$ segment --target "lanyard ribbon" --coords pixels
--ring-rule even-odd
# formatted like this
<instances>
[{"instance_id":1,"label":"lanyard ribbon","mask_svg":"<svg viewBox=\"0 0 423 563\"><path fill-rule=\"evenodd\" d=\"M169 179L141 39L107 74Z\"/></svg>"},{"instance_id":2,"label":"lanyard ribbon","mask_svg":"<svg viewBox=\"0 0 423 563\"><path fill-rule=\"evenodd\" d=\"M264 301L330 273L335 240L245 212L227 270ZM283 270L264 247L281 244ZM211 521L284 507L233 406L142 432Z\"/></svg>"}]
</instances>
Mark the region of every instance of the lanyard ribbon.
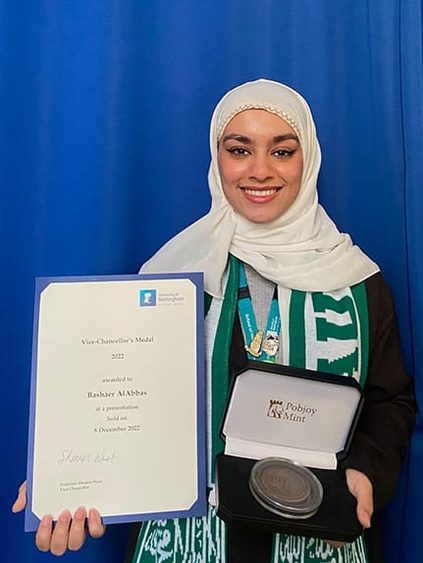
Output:
<instances>
[{"instance_id":1,"label":"lanyard ribbon","mask_svg":"<svg viewBox=\"0 0 423 563\"><path fill-rule=\"evenodd\" d=\"M275 288L270 307L265 331L258 329L245 272L244 264L240 261L238 300L238 310L243 330L245 340L248 344L245 347L249 359L265 361L274 363L276 360L276 355L279 349L279 338L281 322L278 303L277 286Z\"/></svg>"}]
</instances>

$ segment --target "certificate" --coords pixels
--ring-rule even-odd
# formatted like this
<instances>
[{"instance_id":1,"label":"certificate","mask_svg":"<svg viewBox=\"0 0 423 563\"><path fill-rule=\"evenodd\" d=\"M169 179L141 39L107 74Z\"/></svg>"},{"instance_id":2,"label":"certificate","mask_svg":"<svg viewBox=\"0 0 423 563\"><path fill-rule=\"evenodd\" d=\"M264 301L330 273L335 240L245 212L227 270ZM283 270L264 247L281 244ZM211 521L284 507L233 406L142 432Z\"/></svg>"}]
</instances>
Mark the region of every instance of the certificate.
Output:
<instances>
[{"instance_id":1,"label":"certificate","mask_svg":"<svg viewBox=\"0 0 423 563\"><path fill-rule=\"evenodd\" d=\"M178 517L201 516L206 513L205 458L205 402L203 334L203 296L202 273L71 278L41 278L37 280L35 310L28 457L28 502L25 521L26 532L35 530L44 514L50 514L56 519L65 508L73 512L80 506L98 508L105 523L125 522Z\"/></svg>"}]
</instances>

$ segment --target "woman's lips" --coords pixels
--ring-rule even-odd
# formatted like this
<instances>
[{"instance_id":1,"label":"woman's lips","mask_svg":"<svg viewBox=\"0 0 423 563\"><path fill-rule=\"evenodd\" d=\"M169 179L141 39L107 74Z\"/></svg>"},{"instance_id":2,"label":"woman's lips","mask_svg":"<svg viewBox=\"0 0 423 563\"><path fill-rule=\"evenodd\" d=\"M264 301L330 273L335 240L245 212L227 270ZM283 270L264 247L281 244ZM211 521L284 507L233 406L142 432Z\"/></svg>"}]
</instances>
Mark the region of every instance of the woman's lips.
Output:
<instances>
[{"instance_id":1,"label":"woman's lips","mask_svg":"<svg viewBox=\"0 0 423 563\"><path fill-rule=\"evenodd\" d=\"M267 203L271 201L275 198L277 194L284 186L262 188L240 187L246 199L251 202L256 203Z\"/></svg>"}]
</instances>

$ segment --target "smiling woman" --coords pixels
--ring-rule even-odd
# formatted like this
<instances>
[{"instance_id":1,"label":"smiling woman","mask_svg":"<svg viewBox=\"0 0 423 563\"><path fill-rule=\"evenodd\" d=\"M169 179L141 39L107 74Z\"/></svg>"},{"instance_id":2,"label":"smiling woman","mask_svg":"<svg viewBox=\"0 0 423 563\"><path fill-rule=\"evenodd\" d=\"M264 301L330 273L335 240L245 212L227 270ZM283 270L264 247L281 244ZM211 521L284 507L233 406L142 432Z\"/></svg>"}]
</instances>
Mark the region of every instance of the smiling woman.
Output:
<instances>
[{"instance_id":1,"label":"smiling woman","mask_svg":"<svg viewBox=\"0 0 423 563\"><path fill-rule=\"evenodd\" d=\"M172 562L195 561L199 563L280 563L288 561L292 563L379 563L383 561L378 538L378 511L392 496L413 423L415 410L412 387L402 365L390 295L377 266L351 241L349 235L340 233L319 203L316 188L321 156L311 111L303 98L287 86L266 79L244 84L227 93L217 105L212 118L210 134L211 163L208 177L212 200L211 212L170 241L143 267L143 271L204 271L206 291L211 302L206 319L206 347L210 395L208 399L209 437L209 487L214 488L214 459L221 450L220 425L226 406L230 375L245 362L246 357L354 377L364 389L365 404L349 454L343 464L347 486L357 502L357 519L366 531L354 542L341 546L318 539L260 532L225 526L211 506L207 518L187 521L150 522L142 528L135 552L134 563L151 563L165 547Z\"/></svg>"},{"instance_id":2,"label":"smiling woman","mask_svg":"<svg viewBox=\"0 0 423 563\"><path fill-rule=\"evenodd\" d=\"M363 388L365 402L350 450L340 469L345 470L345 485L356 500L356 517L365 531L356 541L338 547L321 539L270 533L227 526L216 514L212 500L205 518L152 521L143 524L134 551L133 563L153 563L159 561L207 563L382 563L378 532L378 512L392 497L415 417L415 407L411 383L403 368L390 295L377 266L355 245L347 234L340 233L318 202L316 183L322 159L311 112L304 98L287 86L267 80L259 80L236 87L222 98L213 114L210 133L211 162L208 179L213 203L208 214L172 239L142 267L142 272L204 271L206 296L205 341L208 387L207 407L208 429L208 487L214 492L214 461L223 448L220 432L233 374L250 358L354 378ZM85 536L85 510L82 506L73 517L65 510L54 528L50 519L43 519L37 537L38 548L58 554L81 547ZM91 511L87 522L91 536L104 534L97 512ZM306 404L292 405L292 423L301 423ZM15 510L24 507L22 490Z\"/></svg>"}]
</instances>

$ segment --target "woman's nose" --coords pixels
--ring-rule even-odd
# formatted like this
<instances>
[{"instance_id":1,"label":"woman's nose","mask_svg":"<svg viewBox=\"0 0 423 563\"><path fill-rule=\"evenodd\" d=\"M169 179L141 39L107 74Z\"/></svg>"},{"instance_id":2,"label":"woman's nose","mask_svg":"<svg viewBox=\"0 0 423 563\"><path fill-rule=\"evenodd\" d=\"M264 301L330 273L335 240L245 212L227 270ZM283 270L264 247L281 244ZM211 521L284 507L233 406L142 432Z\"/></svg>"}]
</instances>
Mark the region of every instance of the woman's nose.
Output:
<instances>
[{"instance_id":1,"label":"woman's nose","mask_svg":"<svg viewBox=\"0 0 423 563\"><path fill-rule=\"evenodd\" d=\"M273 176L271 164L267 155L255 155L250 159L249 178L256 180L260 182L264 182Z\"/></svg>"}]
</instances>

